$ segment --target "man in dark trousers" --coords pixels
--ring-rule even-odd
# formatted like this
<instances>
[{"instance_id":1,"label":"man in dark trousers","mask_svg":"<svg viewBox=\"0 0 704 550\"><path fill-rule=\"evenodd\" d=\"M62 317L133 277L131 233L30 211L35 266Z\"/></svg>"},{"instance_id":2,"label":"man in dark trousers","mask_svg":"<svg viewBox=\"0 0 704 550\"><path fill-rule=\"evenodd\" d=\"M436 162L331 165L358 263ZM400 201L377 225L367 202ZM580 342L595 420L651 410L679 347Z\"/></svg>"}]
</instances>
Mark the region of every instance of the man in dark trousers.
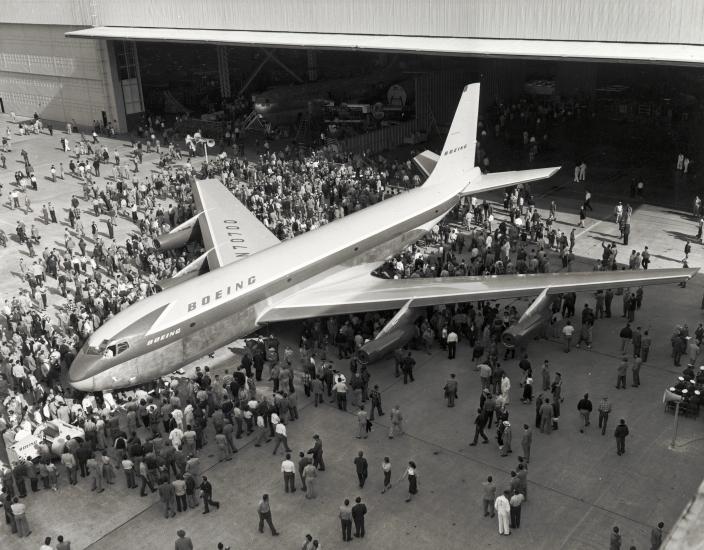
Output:
<instances>
[{"instance_id":1,"label":"man in dark trousers","mask_svg":"<svg viewBox=\"0 0 704 550\"><path fill-rule=\"evenodd\" d=\"M298 468L300 480L301 480L302 490L305 491L307 490L305 479L303 472L306 466L313 463L313 461L309 456L308 458L302 450L299 454Z\"/></svg>"},{"instance_id":2,"label":"man in dark trousers","mask_svg":"<svg viewBox=\"0 0 704 550\"><path fill-rule=\"evenodd\" d=\"M481 436L485 444L489 442L488 438L484 431L485 418L482 409L477 409L477 415L474 421L475 427L475 432L473 441L469 446L477 446L478 437Z\"/></svg>"},{"instance_id":3,"label":"man in dark trousers","mask_svg":"<svg viewBox=\"0 0 704 550\"><path fill-rule=\"evenodd\" d=\"M368 476L368 463L366 459L363 455L363 451L359 451L357 456L354 461L359 482L359 487L363 488L366 480Z\"/></svg>"},{"instance_id":4,"label":"man in dark trousers","mask_svg":"<svg viewBox=\"0 0 704 550\"><path fill-rule=\"evenodd\" d=\"M589 399L589 395L584 393L584 397L579 402L577 406L578 411L582 419L582 425L580 429L580 433L584 433L585 428L590 425L590 413L592 412L593 408L592 402Z\"/></svg>"},{"instance_id":5,"label":"man in dark trousers","mask_svg":"<svg viewBox=\"0 0 704 550\"><path fill-rule=\"evenodd\" d=\"M446 383L444 387L444 391L447 402L447 407L454 407L454 402L457 397L458 384L456 378L456 374L452 373Z\"/></svg>"},{"instance_id":6,"label":"man in dark trousers","mask_svg":"<svg viewBox=\"0 0 704 550\"><path fill-rule=\"evenodd\" d=\"M342 541L350 541L352 537L351 535L352 521L352 510L348 499L345 499L343 505L339 509L339 516L341 523Z\"/></svg>"},{"instance_id":7,"label":"man in dark trousers","mask_svg":"<svg viewBox=\"0 0 704 550\"><path fill-rule=\"evenodd\" d=\"M410 351L409 351L406 357L404 357L401 363L401 369L403 373L404 384L408 384L408 378L412 382L414 381L413 372L413 367L415 366L416 362L412 355Z\"/></svg>"},{"instance_id":8,"label":"man in dark trousers","mask_svg":"<svg viewBox=\"0 0 704 550\"><path fill-rule=\"evenodd\" d=\"M362 538L365 536L365 532L364 517L367 512L367 508L365 504L361 502L361 497L357 497L355 500L355 504L352 508L352 516L355 527L355 532L354 536L358 538Z\"/></svg>"},{"instance_id":9,"label":"man in dark trousers","mask_svg":"<svg viewBox=\"0 0 704 550\"><path fill-rule=\"evenodd\" d=\"M323 471L325 470L325 464L323 458L323 449L322 442L319 435L317 434L313 435L314 441L314 447L308 451L308 454L311 454L313 459L313 464L318 470Z\"/></svg>"},{"instance_id":10,"label":"man in dark trousers","mask_svg":"<svg viewBox=\"0 0 704 550\"><path fill-rule=\"evenodd\" d=\"M215 506L219 510L219 502L212 500L212 486L207 477L203 476L201 486L200 484L201 493L204 503L204 509L203 514L209 513L209 505Z\"/></svg>"},{"instance_id":11,"label":"man in dark trousers","mask_svg":"<svg viewBox=\"0 0 704 550\"><path fill-rule=\"evenodd\" d=\"M614 435L616 439L617 447L617 453L619 456L625 453L625 439L629 434L629 430L626 424L624 419L621 419L619 424L615 430Z\"/></svg>"}]
</instances>

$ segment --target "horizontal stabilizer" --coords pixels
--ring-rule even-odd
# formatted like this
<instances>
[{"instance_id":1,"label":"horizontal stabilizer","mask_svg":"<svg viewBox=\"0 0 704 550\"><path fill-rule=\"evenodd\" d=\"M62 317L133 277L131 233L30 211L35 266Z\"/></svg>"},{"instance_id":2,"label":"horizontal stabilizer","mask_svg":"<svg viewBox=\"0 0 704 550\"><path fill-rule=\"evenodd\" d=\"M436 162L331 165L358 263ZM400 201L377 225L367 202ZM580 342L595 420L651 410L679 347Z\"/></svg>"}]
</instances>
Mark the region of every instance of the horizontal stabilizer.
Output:
<instances>
[{"instance_id":1,"label":"horizontal stabilizer","mask_svg":"<svg viewBox=\"0 0 704 550\"><path fill-rule=\"evenodd\" d=\"M552 177L561 167L555 167L515 171L510 171L484 174L479 178L471 182L461 193L463 195L475 194L492 190L535 181Z\"/></svg>"},{"instance_id":2,"label":"horizontal stabilizer","mask_svg":"<svg viewBox=\"0 0 704 550\"><path fill-rule=\"evenodd\" d=\"M421 153L417 155L412 159L417 168L427 177L429 177L436 165L439 159L439 155L429 150L426 150Z\"/></svg>"}]
</instances>

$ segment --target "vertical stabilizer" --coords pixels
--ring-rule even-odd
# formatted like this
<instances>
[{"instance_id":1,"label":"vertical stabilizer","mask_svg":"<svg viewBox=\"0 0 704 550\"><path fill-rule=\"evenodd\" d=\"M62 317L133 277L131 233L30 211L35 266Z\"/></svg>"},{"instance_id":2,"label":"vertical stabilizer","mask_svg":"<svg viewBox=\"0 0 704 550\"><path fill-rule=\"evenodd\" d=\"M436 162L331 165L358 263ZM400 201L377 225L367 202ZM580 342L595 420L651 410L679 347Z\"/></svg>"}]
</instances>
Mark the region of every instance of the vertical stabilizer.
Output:
<instances>
[{"instance_id":1,"label":"vertical stabilizer","mask_svg":"<svg viewBox=\"0 0 704 550\"><path fill-rule=\"evenodd\" d=\"M474 166L479 105L480 83L467 84L462 93L441 154L432 173L432 180L427 183L433 185L440 185L448 177L468 177Z\"/></svg>"}]
</instances>

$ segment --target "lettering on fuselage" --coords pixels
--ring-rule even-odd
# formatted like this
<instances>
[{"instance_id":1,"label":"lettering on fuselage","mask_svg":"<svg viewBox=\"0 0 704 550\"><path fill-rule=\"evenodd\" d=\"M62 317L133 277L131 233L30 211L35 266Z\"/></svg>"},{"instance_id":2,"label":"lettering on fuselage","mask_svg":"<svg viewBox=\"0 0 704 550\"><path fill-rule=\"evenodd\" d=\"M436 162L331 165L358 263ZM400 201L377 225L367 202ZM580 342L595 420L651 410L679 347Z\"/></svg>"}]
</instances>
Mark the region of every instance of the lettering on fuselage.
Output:
<instances>
[{"instance_id":1,"label":"lettering on fuselage","mask_svg":"<svg viewBox=\"0 0 704 550\"><path fill-rule=\"evenodd\" d=\"M249 248L245 244L245 240L240 230L239 222L236 220L223 220L225 227L227 237L231 247L234 250L237 257L249 256L249 252L243 252Z\"/></svg>"},{"instance_id":2,"label":"lettering on fuselage","mask_svg":"<svg viewBox=\"0 0 704 550\"><path fill-rule=\"evenodd\" d=\"M180 332L180 328L177 328L152 339L147 340L147 346L152 345L179 334Z\"/></svg>"},{"instance_id":3,"label":"lettering on fuselage","mask_svg":"<svg viewBox=\"0 0 704 550\"><path fill-rule=\"evenodd\" d=\"M249 276L246 280L242 280L226 287L218 290L213 293L208 294L195 301L188 303L188 312L192 311L199 307L203 307L233 294L241 290L246 287L253 285L256 281L256 276Z\"/></svg>"}]
</instances>

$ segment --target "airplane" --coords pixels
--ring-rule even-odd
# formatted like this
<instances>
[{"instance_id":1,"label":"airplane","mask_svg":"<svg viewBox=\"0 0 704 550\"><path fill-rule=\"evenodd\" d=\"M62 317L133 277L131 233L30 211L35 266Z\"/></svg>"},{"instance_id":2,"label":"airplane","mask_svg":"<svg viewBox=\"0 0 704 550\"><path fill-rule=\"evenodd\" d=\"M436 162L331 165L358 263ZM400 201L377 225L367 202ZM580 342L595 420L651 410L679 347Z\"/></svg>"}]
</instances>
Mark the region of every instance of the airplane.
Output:
<instances>
[{"instance_id":1,"label":"airplane","mask_svg":"<svg viewBox=\"0 0 704 550\"><path fill-rule=\"evenodd\" d=\"M388 338L413 310L439 304L540 295L544 298L556 293L686 281L699 270L689 269L432 278L382 279L370 274L385 260L427 234L464 195L551 177L560 167L511 172L484 174L474 164L479 101L479 83L465 86L440 156L427 151L421 155L430 175L423 185L282 243L217 180L196 180L192 185L198 215L158 239L162 248L176 248L201 237L206 252L179 273L161 291L130 306L93 331L69 368L69 381L74 388L86 392L134 387L166 375L271 322L382 310L400 310L379 336Z\"/></svg>"}]
</instances>

